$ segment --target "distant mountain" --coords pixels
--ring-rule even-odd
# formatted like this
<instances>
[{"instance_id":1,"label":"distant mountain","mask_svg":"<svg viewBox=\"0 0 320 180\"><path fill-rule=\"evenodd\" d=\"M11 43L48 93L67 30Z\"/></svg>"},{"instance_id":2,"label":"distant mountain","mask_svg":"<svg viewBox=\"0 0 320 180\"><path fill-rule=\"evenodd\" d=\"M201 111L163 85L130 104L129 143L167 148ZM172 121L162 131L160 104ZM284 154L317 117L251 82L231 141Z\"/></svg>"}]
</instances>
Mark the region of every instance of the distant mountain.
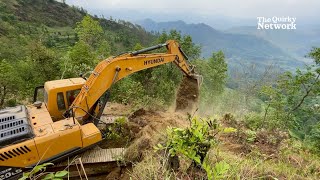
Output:
<instances>
[{"instance_id":1,"label":"distant mountain","mask_svg":"<svg viewBox=\"0 0 320 180\"><path fill-rule=\"evenodd\" d=\"M315 46L320 47L320 26L308 26L304 25L304 26L297 27L297 30L259 30L254 26L246 26L234 27L229 29L224 32L228 33L232 33L249 35L253 35L266 40L276 45L280 48L287 53L291 54L296 57L301 59L304 56L309 52L311 48Z\"/></svg>"},{"instance_id":2,"label":"distant mountain","mask_svg":"<svg viewBox=\"0 0 320 180\"><path fill-rule=\"evenodd\" d=\"M237 62L241 61L248 62L252 62L263 65L272 63L277 64L286 69L295 67L303 65L303 62L297 60L287 53L282 50L274 44L260 37L254 35L242 33L232 33L219 31L203 23L195 24L187 24L183 21L161 22L156 22L150 19L147 19L137 22L148 31L157 31L155 32L170 31L171 29L175 29L179 31L183 34L191 35L195 43L202 45L202 51L204 57L209 57L213 51L222 50L226 55L231 62Z\"/></svg>"},{"instance_id":3,"label":"distant mountain","mask_svg":"<svg viewBox=\"0 0 320 180\"><path fill-rule=\"evenodd\" d=\"M152 9L147 9L142 11L140 10L129 8L105 7L95 8L88 6L86 8L90 14L101 16L102 15L107 18L120 19L132 22L136 22L138 20L144 19L147 17L152 20L158 22L164 22L177 20L181 20L188 23L204 22L205 23L220 30L223 29L223 30L231 28L235 26L244 26L249 25L256 24L257 21L255 17L253 18L228 17L221 14L212 14L208 15L200 14L196 12L192 11L188 11L186 14L185 11L172 11L164 9L160 11L155 11Z\"/></svg>"}]
</instances>

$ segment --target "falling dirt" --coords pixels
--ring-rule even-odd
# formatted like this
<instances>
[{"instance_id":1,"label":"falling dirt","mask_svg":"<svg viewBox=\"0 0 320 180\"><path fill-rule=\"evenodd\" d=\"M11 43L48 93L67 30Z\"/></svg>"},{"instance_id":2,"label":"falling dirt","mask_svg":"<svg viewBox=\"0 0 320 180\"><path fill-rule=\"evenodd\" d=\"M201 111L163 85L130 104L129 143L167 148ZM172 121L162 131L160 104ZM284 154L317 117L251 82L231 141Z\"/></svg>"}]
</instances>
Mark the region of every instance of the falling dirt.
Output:
<instances>
[{"instance_id":1,"label":"falling dirt","mask_svg":"<svg viewBox=\"0 0 320 180\"><path fill-rule=\"evenodd\" d=\"M103 115L112 116L128 116L132 113L131 110L131 106L117 103L109 102L108 102L103 112Z\"/></svg>"},{"instance_id":2,"label":"falling dirt","mask_svg":"<svg viewBox=\"0 0 320 180\"><path fill-rule=\"evenodd\" d=\"M185 76L182 81L178 90L176 98L176 111L193 111L196 106L198 102L199 94L199 90L198 81L195 79Z\"/></svg>"}]
</instances>

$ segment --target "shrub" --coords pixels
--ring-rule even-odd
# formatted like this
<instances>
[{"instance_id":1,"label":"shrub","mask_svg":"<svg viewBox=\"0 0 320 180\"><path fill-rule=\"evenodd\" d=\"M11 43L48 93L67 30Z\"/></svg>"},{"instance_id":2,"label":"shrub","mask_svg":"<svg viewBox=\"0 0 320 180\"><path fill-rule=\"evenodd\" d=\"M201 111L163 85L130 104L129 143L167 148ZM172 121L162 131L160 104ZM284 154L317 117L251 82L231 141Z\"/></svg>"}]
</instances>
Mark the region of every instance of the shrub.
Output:
<instances>
[{"instance_id":1,"label":"shrub","mask_svg":"<svg viewBox=\"0 0 320 180\"><path fill-rule=\"evenodd\" d=\"M246 127L252 130L256 130L263 127L265 122L263 122L263 117L261 115L254 112L249 112L251 113L246 114L244 118L244 122Z\"/></svg>"},{"instance_id":2,"label":"shrub","mask_svg":"<svg viewBox=\"0 0 320 180\"><path fill-rule=\"evenodd\" d=\"M228 133L237 131L233 128L222 128L216 119L212 120L203 119L199 118L189 118L190 123L190 127L184 129L180 128L167 128L167 140L165 145L158 144L155 148L157 150L163 149L167 151L171 157L177 157L178 155L182 155L188 159L192 160L191 168L196 167L205 170L209 179L217 179L228 170L229 166L225 163L219 162L212 167L205 159L210 148L214 147L218 144L218 140L214 137L220 132Z\"/></svg>"},{"instance_id":3,"label":"shrub","mask_svg":"<svg viewBox=\"0 0 320 180\"><path fill-rule=\"evenodd\" d=\"M251 130L246 130L245 132L246 136L246 140L250 143L252 143L256 140L257 136L256 137L256 132Z\"/></svg>"},{"instance_id":4,"label":"shrub","mask_svg":"<svg viewBox=\"0 0 320 180\"><path fill-rule=\"evenodd\" d=\"M6 106L11 107L13 107L17 105L17 100L15 99L10 99L6 102Z\"/></svg>"}]
</instances>

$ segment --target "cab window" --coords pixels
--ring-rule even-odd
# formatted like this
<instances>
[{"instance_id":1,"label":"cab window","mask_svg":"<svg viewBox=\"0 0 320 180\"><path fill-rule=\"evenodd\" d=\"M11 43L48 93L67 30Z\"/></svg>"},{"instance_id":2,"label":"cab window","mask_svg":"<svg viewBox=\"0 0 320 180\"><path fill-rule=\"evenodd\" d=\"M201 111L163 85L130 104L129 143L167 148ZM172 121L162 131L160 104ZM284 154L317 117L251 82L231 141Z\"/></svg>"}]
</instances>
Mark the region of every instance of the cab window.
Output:
<instances>
[{"instance_id":1,"label":"cab window","mask_svg":"<svg viewBox=\"0 0 320 180\"><path fill-rule=\"evenodd\" d=\"M64 96L62 92L58 92L60 93L57 93L57 101L58 109L59 111L64 110L66 109L65 105Z\"/></svg>"},{"instance_id":2,"label":"cab window","mask_svg":"<svg viewBox=\"0 0 320 180\"><path fill-rule=\"evenodd\" d=\"M80 90L81 89L79 89L75 90L67 91L67 95L66 93L67 97L68 105L69 107L73 102L78 94L79 94Z\"/></svg>"}]
</instances>

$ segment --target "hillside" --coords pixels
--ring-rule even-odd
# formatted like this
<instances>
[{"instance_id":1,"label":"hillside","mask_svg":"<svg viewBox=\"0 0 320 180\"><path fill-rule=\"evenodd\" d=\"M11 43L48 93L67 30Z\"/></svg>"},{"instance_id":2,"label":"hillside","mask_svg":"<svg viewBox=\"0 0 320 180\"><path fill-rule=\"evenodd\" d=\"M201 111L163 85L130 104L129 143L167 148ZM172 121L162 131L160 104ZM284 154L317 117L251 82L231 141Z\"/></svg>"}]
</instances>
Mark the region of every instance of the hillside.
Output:
<instances>
[{"instance_id":1,"label":"hillside","mask_svg":"<svg viewBox=\"0 0 320 180\"><path fill-rule=\"evenodd\" d=\"M240 29L235 28L229 32L222 32L203 23L190 24L180 21L157 23L147 19L148 32L142 26L121 20L109 19L88 14L85 9L68 5L54 0L0 0L0 121L0 135L0 179L11 178L21 171L20 167L31 167L36 164L35 169L27 168L23 179L72 179L82 179L83 175L88 175L88 179L148 180L153 179L202 179L206 180L221 179L320 179L320 48L315 48L310 51L310 58L315 59L312 67L298 69L295 73L290 71L279 72L279 68L290 70L301 65L302 61L297 60L289 55L291 51L280 49L286 47L284 35L274 36L269 41L266 35L257 35L248 28ZM179 43L167 44L170 54L155 54L163 51L151 47L153 53L149 55L133 53L115 57L118 53L136 50L159 43L164 43L169 39L174 39ZM21 119L23 108L12 111L4 108L20 105L28 105ZM65 162L43 163L57 158L69 156ZM49 81L44 88L37 89L35 100L32 99L35 88ZM173 28L182 32L159 33ZM311 38L295 37L306 44ZM179 50L180 46L190 58L189 61ZM19 136L28 129L28 136ZM309 33L316 39L317 31ZM79 76L87 81L70 78ZM201 49L206 57L201 59ZM169 58L173 63L165 64ZM263 66L273 63L277 66ZM277 40L282 47L276 46ZM86 85L77 84L82 82Z\"/></svg>"},{"instance_id":2,"label":"hillside","mask_svg":"<svg viewBox=\"0 0 320 180\"><path fill-rule=\"evenodd\" d=\"M222 50L230 60L231 62L248 61L254 62L260 64L267 64L272 63L279 64L282 68L286 69L288 67L290 68L302 65L302 63L294 58L290 55L275 45L264 39L263 38L248 34L235 33L223 32L215 29L203 23L195 24L187 24L183 21L163 22L158 23L148 19L137 22L149 31L157 32L168 31L171 29L175 29L179 31L183 34L187 34L191 35L194 41L202 46L202 54L205 58L211 55L212 51Z\"/></svg>"},{"instance_id":3,"label":"hillside","mask_svg":"<svg viewBox=\"0 0 320 180\"><path fill-rule=\"evenodd\" d=\"M43 24L50 27L55 27L74 26L76 22L80 21L86 13L84 10L80 10L74 7L70 8L67 4L57 2L52 0L53 1L25 0L13 0L15 1L4 0L2 3L2 9L6 8L7 13L11 13L14 16L15 20L27 22L34 24Z\"/></svg>"},{"instance_id":4,"label":"hillside","mask_svg":"<svg viewBox=\"0 0 320 180\"><path fill-rule=\"evenodd\" d=\"M87 13L83 8L74 7L52 0L16 0L12 1L8 0L0 0L0 45L2 45L0 52L0 59L11 59L15 60L24 58L26 54L26 47L31 41L40 40L49 48L57 48L64 52L76 42L77 38L73 29L75 28L77 22L81 21L82 19ZM99 21L104 30L104 33L108 35L109 40L112 45L112 54L117 54L132 49L135 44L139 42L144 45L148 45L156 38L141 27L125 21L107 20L108 19L93 17Z\"/></svg>"},{"instance_id":5,"label":"hillside","mask_svg":"<svg viewBox=\"0 0 320 180\"><path fill-rule=\"evenodd\" d=\"M154 42L156 37L150 33L145 31L141 26L135 25L127 21L101 18L89 15L83 8L76 7L52 0L0 0L0 55L1 77L0 86L5 90L0 90L0 107L9 106L13 106L18 103L29 101L35 87L43 84L45 81L71 77L77 77L82 73L86 72L93 68L99 60L128 51L132 51L137 44L141 46L148 46ZM99 46L91 46L81 42L76 30L77 26L85 17L89 17L92 21L96 21L101 30L100 35L102 37ZM85 62L88 64L80 64Z\"/></svg>"}]
</instances>

